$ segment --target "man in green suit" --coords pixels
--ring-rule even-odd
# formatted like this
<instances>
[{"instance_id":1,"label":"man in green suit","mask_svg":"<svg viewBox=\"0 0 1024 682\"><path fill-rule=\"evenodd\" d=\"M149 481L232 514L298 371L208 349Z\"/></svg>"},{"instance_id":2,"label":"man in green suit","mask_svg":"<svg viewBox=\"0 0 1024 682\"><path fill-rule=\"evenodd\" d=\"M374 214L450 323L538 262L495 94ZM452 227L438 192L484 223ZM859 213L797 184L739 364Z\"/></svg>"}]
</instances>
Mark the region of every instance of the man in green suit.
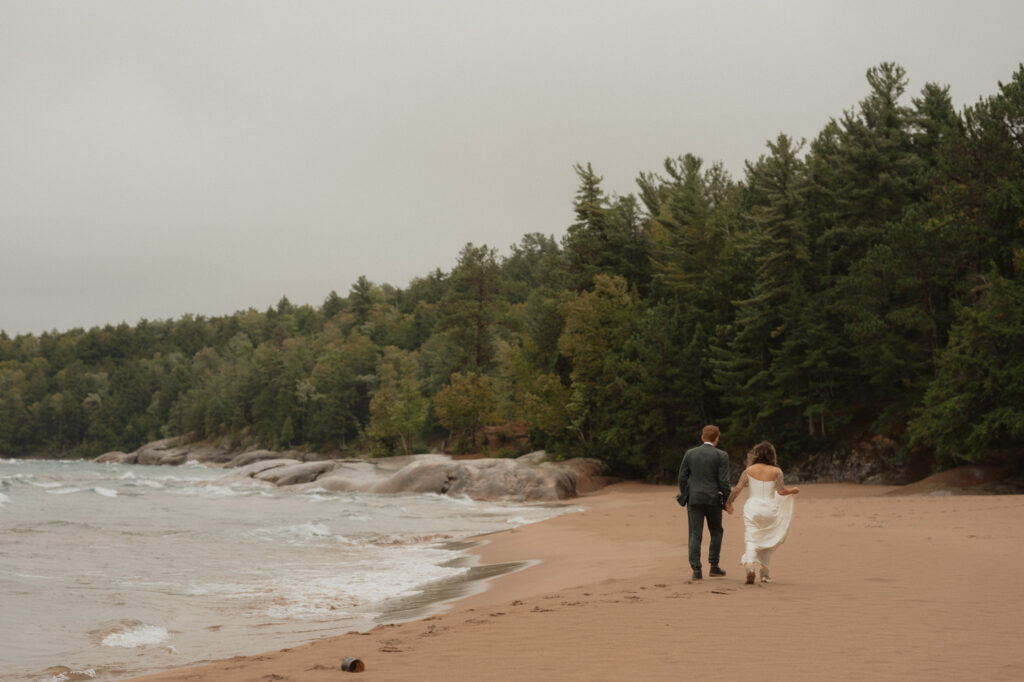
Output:
<instances>
[{"instance_id":1,"label":"man in green suit","mask_svg":"<svg viewBox=\"0 0 1024 682\"><path fill-rule=\"evenodd\" d=\"M727 503L731 490L729 479L729 461L727 453L717 448L720 432L717 426L709 425L702 429L702 445L686 451L681 463L678 478L680 493L677 501L688 508L689 542L689 562L693 570L692 579L702 580L701 547L705 520L711 537L708 556L710 565L709 575L715 577L725 576L726 572L719 567L719 561L723 535L722 510L732 513L732 508Z\"/></svg>"}]
</instances>

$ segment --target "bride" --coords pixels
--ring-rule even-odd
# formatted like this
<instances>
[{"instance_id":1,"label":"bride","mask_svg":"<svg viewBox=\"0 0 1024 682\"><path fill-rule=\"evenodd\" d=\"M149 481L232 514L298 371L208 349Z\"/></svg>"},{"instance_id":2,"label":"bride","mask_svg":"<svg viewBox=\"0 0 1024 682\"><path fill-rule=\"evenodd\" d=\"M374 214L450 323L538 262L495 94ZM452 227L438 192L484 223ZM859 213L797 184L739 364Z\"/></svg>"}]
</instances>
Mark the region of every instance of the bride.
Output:
<instances>
[{"instance_id":1,"label":"bride","mask_svg":"<svg viewBox=\"0 0 1024 682\"><path fill-rule=\"evenodd\" d=\"M786 488L783 483L783 473L777 465L777 454L771 443L763 441L754 447L748 458L748 466L731 492L726 504L726 510L731 513L733 501L744 487L750 486L750 495L744 506L745 552L741 559L746 571L746 584L753 584L756 577L756 570L759 565L761 582L771 582L770 563L772 553L785 540L793 514L794 502L792 495L799 493L799 487Z\"/></svg>"}]
</instances>

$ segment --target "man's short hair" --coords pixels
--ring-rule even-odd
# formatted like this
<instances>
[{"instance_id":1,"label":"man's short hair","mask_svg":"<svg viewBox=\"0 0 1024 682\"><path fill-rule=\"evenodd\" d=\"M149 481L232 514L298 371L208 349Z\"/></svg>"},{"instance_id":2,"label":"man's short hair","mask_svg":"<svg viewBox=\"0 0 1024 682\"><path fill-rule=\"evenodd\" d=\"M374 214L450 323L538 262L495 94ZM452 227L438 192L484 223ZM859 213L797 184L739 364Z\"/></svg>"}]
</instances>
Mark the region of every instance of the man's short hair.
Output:
<instances>
[{"instance_id":1,"label":"man's short hair","mask_svg":"<svg viewBox=\"0 0 1024 682\"><path fill-rule=\"evenodd\" d=\"M702 431L702 441L707 442L713 442L720 436L720 431L718 427L714 425L706 425Z\"/></svg>"}]
</instances>

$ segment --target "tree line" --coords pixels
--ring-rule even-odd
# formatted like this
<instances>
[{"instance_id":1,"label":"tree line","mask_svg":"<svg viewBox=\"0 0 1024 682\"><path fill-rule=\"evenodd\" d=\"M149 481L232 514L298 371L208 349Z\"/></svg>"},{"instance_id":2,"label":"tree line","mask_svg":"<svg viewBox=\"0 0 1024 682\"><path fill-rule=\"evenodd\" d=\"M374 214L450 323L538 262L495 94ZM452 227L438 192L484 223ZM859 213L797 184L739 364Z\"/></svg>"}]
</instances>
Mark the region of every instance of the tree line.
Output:
<instances>
[{"instance_id":1,"label":"tree line","mask_svg":"<svg viewBox=\"0 0 1024 682\"><path fill-rule=\"evenodd\" d=\"M475 450L482 426L520 423L534 446L565 456L598 456L618 474L656 478L668 472L705 423L718 423L736 453L766 437L789 459L882 433L900 442L899 457L924 456L939 467L973 461L1024 462L1024 115L1024 64L994 94L956 112L947 87L929 83L908 101L906 71L891 62L867 70L867 95L806 142L780 134L739 178L690 154L667 159L659 171L639 173L632 195L608 194L591 164L576 166L575 220L560 239L531 232L502 256L491 246L466 244L451 272L434 271L401 289L359 278L343 297L332 291L318 308L282 300L274 307L209 318L198 316L12 337L0 332L0 453L90 455L178 435L336 452L405 453L444 440L453 451Z\"/></svg>"}]
</instances>

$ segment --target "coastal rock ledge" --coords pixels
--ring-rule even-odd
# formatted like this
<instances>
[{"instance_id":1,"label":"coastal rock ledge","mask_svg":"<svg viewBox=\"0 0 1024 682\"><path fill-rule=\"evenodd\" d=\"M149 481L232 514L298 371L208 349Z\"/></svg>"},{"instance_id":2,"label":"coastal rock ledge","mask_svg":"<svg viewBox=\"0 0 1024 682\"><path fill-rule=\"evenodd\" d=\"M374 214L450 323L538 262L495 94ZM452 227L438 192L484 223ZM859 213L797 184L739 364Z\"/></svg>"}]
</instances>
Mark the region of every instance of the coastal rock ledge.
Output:
<instances>
[{"instance_id":1,"label":"coastal rock ledge","mask_svg":"<svg viewBox=\"0 0 1024 682\"><path fill-rule=\"evenodd\" d=\"M599 460L588 458L554 461L542 450L511 459L498 458L458 459L442 454L427 454L369 459L334 459L302 461L300 453L278 453L261 449L242 453L226 453L209 446L172 446L167 440L145 445L134 453L110 452L95 458L97 462L179 465L191 461L233 469L226 477L226 481L252 479L305 492L320 490L334 492L352 491L385 494L415 494L430 493L484 500L543 503L563 500L600 489L614 480L606 477L605 465Z\"/></svg>"}]
</instances>

